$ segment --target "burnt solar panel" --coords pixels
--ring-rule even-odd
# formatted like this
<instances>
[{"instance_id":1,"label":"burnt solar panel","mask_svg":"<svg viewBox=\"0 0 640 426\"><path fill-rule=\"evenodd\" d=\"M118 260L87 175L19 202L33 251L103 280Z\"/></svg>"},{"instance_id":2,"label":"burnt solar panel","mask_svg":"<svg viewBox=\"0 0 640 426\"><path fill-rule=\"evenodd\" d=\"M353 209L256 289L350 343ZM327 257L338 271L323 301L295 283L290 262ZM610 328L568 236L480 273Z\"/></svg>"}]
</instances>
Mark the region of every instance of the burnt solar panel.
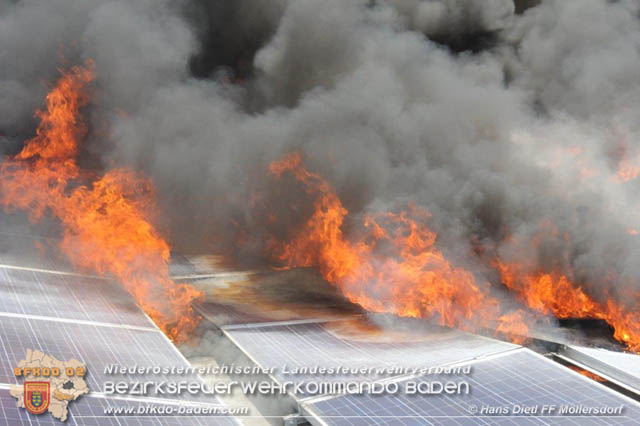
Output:
<instances>
[{"instance_id":1,"label":"burnt solar panel","mask_svg":"<svg viewBox=\"0 0 640 426\"><path fill-rule=\"evenodd\" d=\"M578 426L589 425L636 425L640 416L640 405L578 374L526 349L521 349L491 358L473 362L471 375L456 376L454 380L463 380L469 383L470 394L455 394L407 395L404 391L409 380L399 382L400 390L396 395L347 395L323 398L303 403L303 407L309 414L312 424L330 426L405 425L537 425L562 424ZM514 415L515 406L540 407L546 405L584 407L622 407L622 415L596 415L598 416L545 414ZM428 375L410 380L421 383L452 380L450 375ZM507 407L511 412L490 414L479 412L484 407Z\"/></svg>"},{"instance_id":2,"label":"burnt solar panel","mask_svg":"<svg viewBox=\"0 0 640 426\"><path fill-rule=\"evenodd\" d=\"M147 327L155 327L149 319L137 306L132 298L116 283L106 280L72 275L47 273L6 268L0 268L0 312L41 316Z\"/></svg>"},{"instance_id":3,"label":"burnt solar panel","mask_svg":"<svg viewBox=\"0 0 640 426\"><path fill-rule=\"evenodd\" d=\"M248 312L240 306L235 306L232 304L226 303L206 302L199 306L197 311L210 321L219 326L238 324L269 322L275 319L265 316L250 312ZM287 318L288 320L293 318Z\"/></svg>"},{"instance_id":4,"label":"burnt solar panel","mask_svg":"<svg viewBox=\"0 0 640 426\"><path fill-rule=\"evenodd\" d=\"M169 266L170 274L173 276L184 277L197 277L207 275L225 274L225 268L221 266L221 258L218 256L209 256L205 255L195 256L190 256L173 253L171 256L171 262Z\"/></svg>"}]
</instances>

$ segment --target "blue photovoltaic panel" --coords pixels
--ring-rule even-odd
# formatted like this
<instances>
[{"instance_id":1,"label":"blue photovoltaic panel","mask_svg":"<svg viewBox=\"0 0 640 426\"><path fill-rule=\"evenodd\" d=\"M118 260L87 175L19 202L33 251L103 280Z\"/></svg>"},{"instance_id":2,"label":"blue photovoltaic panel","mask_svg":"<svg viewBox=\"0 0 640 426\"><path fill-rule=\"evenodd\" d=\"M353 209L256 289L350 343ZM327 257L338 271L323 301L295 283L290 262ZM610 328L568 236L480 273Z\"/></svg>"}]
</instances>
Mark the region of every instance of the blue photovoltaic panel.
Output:
<instances>
[{"instance_id":1,"label":"blue photovoltaic panel","mask_svg":"<svg viewBox=\"0 0 640 426\"><path fill-rule=\"evenodd\" d=\"M640 417L640 405L568 369L526 349L519 349L494 358L473 362L470 376L430 375L411 380L424 382L431 381L467 381L470 387L470 394L440 395L406 395L401 391L394 395L348 395L316 400L302 405L311 415L312 423L333 426L404 425L543 425L556 424L580 426L589 425L637 425ZM540 406L545 404L562 405L581 405L587 407L624 407L622 416L605 417L601 416L590 416L572 417L568 416L540 417L507 415L482 417L469 413L484 406L501 407L511 407L515 405ZM406 382L400 382L401 390Z\"/></svg>"},{"instance_id":2,"label":"blue photovoltaic panel","mask_svg":"<svg viewBox=\"0 0 640 426\"><path fill-rule=\"evenodd\" d=\"M0 317L0 383L20 383L13 373L13 369L26 355L27 349L38 350L61 361L74 358L86 364L88 372L86 379L89 389L98 392L102 391L104 382L117 380L128 381L199 380L197 377L187 375L167 377L160 374L137 374L133 376L109 376L105 374L105 367L112 364L117 364L128 367L132 366L149 367L159 366L174 367L187 367L187 363L160 331L150 331L43 320L8 317ZM191 396L185 392L182 397L190 399L198 399L208 402L218 402L214 397L206 395ZM175 396L166 395L167 398L180 399Z\"/></svg>"},{"instance_id":3,"label":"blue photovoltaic panel","mask_svg":"<svg viewBox=\"0 0 640 426\"><path fill-rule=\"evenodd\" d=\"M19 238L13 235L6 251L6 244L0 244L0 388L0 425L57 425L61 423L48 414L34 416L19 408L7 389L8 384L22 384L13 374L13 369L26 355L27 349L37 350L63 361L75 358L86 364L88 373L85 379L91 392L102 392L104 381L183 381L192 382L201 380L197 375L191 374L168 376L161 374L107 375L104 368L112 364L128 367L189 367L187 361L136 304L132 297L115 282L76 274L55 273L71 270L66 263L35 247L32 237ZM143 397L137 402L125 401L109 396L102 398L87 395L71 403L67 425L215 425L238 424L232 416L205 415L201 416L147 415L105 416L105 407L113 407L150 405L150 400ZM176 407L177 400L188 401L198 400L201 404L221 406L220 400L211 395L192 396L188 392L177 395L147 395L167 400L166 404L153 403L157 407Z\"/></svg>"},{"instance_id":4,"label":"blue photovoltaic panel","mask_svg":"<svg viewBox=\"0 0 640 426\"><path fill-rule=\"evenodd\" d=\"M225 333L252 359L260 366L268 368L272 367L276 369L275 378L280 381L300 382L317 379L318 375L312 374L287 375L282 371L284 366L289 371L306 367L362 368L393 367L419 368L449 364L514 349L516 345L502 342L449 329L439 328L423 335L417 334L410 340L392 341L365 341L367 334L363 333L362 338L340 336L330 330L330 324L335 324L341 321L337 321L330 323L313 323L305 324L252 326L224 329ZM350 380L375 380L381 377L358 374L347 374ZM322 380L333 381L345 381L345 374L324 375Z\"/></svg>"},{"instance_id":5,"label":"blue photovoltaic panel","mask_svg":"<svg viewBox=\"0 0 640 426\"><path fill-rule=\"evenodd\" d=\"M156 425L167 426L200 426L235 425L239 424L231 417L210 415L194 416L159 415L147 414L136 414L140 407L151 407L157 410L165 409L169 407L174 410L178 409L176 405L128 401L118 399L83 396L76 401L72 401L68 407L68 417L66 422L62 423L48 413L37 415L30 414L23 408L18 408L15 398L10 395L8 390L0 389L0 426L28 426L39 425L58 426L62 424L73 426L130 426L152 426ZM109 408L125 409L125 407L133 410L132 414L122 414L114 415L109 412Z\"/></svg>"},{"instance_id":6,"label":"blue photovoltaic panel","mask_svg":"<svg viewBox=\"0 0 640 426\"><path fill-rule=\"evenodd\" d=\"M46 273L4 268L0 268L0 312L54 317L59 318L130 325L145 327L155 327L149 319L139 308L130 295L115 282L99 279L70 275Z\"/></svg>"}]
</instances>

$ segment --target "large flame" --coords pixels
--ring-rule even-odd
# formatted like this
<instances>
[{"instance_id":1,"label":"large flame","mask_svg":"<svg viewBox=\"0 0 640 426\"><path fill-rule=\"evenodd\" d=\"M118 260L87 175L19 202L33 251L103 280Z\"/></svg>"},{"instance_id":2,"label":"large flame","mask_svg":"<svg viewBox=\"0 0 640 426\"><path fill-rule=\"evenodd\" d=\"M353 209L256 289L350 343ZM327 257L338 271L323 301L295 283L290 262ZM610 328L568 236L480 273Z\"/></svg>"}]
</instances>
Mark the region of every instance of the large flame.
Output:
<instances>
[{"instance_id":1,"label":"large flame","mask_svg":"<svg viewBox=\"0 0 640 426\"><path fill-rule=\"evenodd\" d=\"M588 283L578 284L574 278L575 274L570 265L567 244L556 254L555 262L542 268L536 254L543 240L549 238L553 240L570 242L570 235L561 232L551 221L542 221L532 238L509 237L508 245L511 255L516 254L515 259L498 259L493 262L493 266L500 274L502 283L510 290L528 307L534 311L559 318L592 318L604 320L614 328L614 338L621 342L634 352L640 352L640 312L634 309L626 309L616 300L622 300L624 295L625 306L634 307L640 305L640 292L632 289L636 286L621 284L614 287L613 283L620 281L612 270L607 275L606 282L600 283L597 298L587 290L595 287ZM612 297L615 292L619 297Z\"/></svg>"},{"instance_id":2,"label":"large flame","mask_svg":"<svg viewBox=\"0 0 640 426\"><path fill-rule=\"evenodd\" d=\"M28 211L30 220L37 221L49 214L62 222L64 232L60 247L75 267L115 277L169 337L176 341L182 341L199 322L191 307L191 302L202 295L188 284L176 284L169 277L168 265L170 252L168 244L153 227L150 220L155 210L154 191L150 181L129 170L113 169L95 180L76 163L80 139L87 133L79 111L88 101L86 87L93 79L93 64L89 60L85 67L74 67L62 76L46 98L46 110L35 113L40 120L36 136L25 143L23 150L12 158L5 160L0 167L0 202L6 210L20 209Z\"/></svg>"},{"instance_id":3,"label":"large flame","mask_svg":"<svg viewBox=\"0 0 640 426\"><path fill-rule=\"evenodd\" d=\"M591 297L579 286L575 284L566 276L559 272L547 273L541 271L535 272L527 272L520 264L509 264L497 262L496 265L501 275L503 283L511 290L517 293L522 301L530 308L544 314L551 314L558 318L595 318L604 320L614 328L614 338L627 345L629 349L635 352L640 352L640 312L628 312L610 297L606 298L604 302L600 302ZM637 306L640 299L636 294L635 301Z\"/></svg>"},{"instance_id":4,"label":"large flame","mask_svg":"<svg viewBox=\"0 0 640 426\"><path fill-rule=\"evenodd\" d=\"M499 272L505 285L530 309L504 312L499 300L490 295L488 283L479 283L471 272L451 264L435 246L437 236L425 224L429 215L423 209L412 207L397 213L384 212L365 217L358 240L350 241L343 233L343 225L348 212L329 183L320 176L307 170L299 153L292 153L269 165L269 172L278 177L288 172L303 185L305 191L314 201L314 212L304 224L288 241L271 240L268 253L289 267L316 267L328 281L336 285L346 297L370 311L394 313L401 316L434 318L444 325L467 329L474 327L491 327L515 340L528 332L526 323L532 320L531 311L560 318L600 318L613 325L615 338L626 344L630 350L640 351L640 313L626 311L610 297L599 303L562 273L530 273L531 268L521 265L495 261L494 265Z\"/></svg>"},{"instance_id":5,"label":"large flame","mask_svg":"<svg viewBox=\"0 0 640 426\"><path fill-rule=\"evenodd\" d=\"M305 190L314 200L315 211L289 242L274 240L269 245L270 254L288 267L308 266L317 268L327 280L337 286L347 298L371 311L392 313L408 317L430 317L444 325L467 329L474 327L494 327L503 332L524 334L528 329L523 321L523 314L518 312L501 315L498 300L488 294L488 284L480 285L469 271L452 265L435 246L436 234L424 225L429 213L415 206L397 213L387 212L369 216L364 219L362 235L356 242L348 241L342 230L347 211L333 189L326 180L305 168L299 153L292 153L270 165L269 172L278 177L287 172L304 185Z\"/></svg>"}]
</instances>

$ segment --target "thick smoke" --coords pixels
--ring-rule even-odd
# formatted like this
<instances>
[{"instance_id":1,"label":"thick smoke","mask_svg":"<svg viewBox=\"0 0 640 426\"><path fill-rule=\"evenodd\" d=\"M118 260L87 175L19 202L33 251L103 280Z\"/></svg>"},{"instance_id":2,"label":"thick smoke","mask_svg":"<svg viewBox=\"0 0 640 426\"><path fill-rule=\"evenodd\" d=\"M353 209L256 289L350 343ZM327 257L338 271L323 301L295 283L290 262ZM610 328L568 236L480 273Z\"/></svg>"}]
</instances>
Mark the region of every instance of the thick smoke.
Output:
<instances>
[{"instance_id":1,"label":"thick smoke","mask_svg":"<svg viewBox=\"0 0 640 426\"><path fill-rule=\"evenodd\" d=\"M13 153L34 130L33 110L39 106L59 67L93 57L97 74L93 103L88 109L92 127L85 154L95 167L132 166L149 174L157 185L167 235L183 251L222 250L243 259L260 257L265 230L285 235L291 224L304 220L310 206L300 188L277 185L266 175L267 164L294 149L303 152L310 168L328 178L353 218L370 211L399 208L412 201L433 213L429 224L438 234L438 246L455 262L496 283L488 264L495 256L568 272L598 297L596 286L637 286L640 281L639 240L628 231L638 226L637 182L616 177L621 166L638 164L640 37L639 6L635 1L573 0L526 1L414 0L178 1L32 0L0 3L0 141L3 153ZM266 213L276 213L277 222L268 222Z\"/></svg>"}]
</instances>

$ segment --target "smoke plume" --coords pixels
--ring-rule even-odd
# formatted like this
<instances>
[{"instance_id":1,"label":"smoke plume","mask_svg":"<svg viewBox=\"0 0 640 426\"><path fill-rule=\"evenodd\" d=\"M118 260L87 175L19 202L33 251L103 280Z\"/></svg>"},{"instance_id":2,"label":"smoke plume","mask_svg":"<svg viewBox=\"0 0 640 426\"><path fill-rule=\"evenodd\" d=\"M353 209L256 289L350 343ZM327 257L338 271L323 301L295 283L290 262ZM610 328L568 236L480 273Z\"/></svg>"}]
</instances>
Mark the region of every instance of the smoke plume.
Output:
<instances>
[{"instance_id":1,"label":"smoke plume","mask_svg":"<svg viewBox=\"0 0 640 426\"><path fill-rule=\"evenodd\" d=\"M96 169L125 166L144 171L155 183L163 217L160 224L178 251L221 251L241 261L262 261L268 237L287 238L293 225L304 223L314 208L297 182L278 182L267 173L268 165L288 153L301 152L309 169L327 178L349 212L344 234L359 232L354 223L366 214L399 209L412 203L431 212L428 225L437 235L437 246L452 263L497 286L501 281L493 262L518 263L523 272L557 272L568 276L598 302L610 296L631 310L638 301L626 296L640 288L638 193L640 178L640 119L640 6L633 0L472 1L468 0L247 0L237 1L3 0L0 4L0 142L3 155L15 154L37 126L33 114L61 68L90 58L96 63L93 101L85 108L91 123L80 160Z\"/></svg>"}]
</instances>

